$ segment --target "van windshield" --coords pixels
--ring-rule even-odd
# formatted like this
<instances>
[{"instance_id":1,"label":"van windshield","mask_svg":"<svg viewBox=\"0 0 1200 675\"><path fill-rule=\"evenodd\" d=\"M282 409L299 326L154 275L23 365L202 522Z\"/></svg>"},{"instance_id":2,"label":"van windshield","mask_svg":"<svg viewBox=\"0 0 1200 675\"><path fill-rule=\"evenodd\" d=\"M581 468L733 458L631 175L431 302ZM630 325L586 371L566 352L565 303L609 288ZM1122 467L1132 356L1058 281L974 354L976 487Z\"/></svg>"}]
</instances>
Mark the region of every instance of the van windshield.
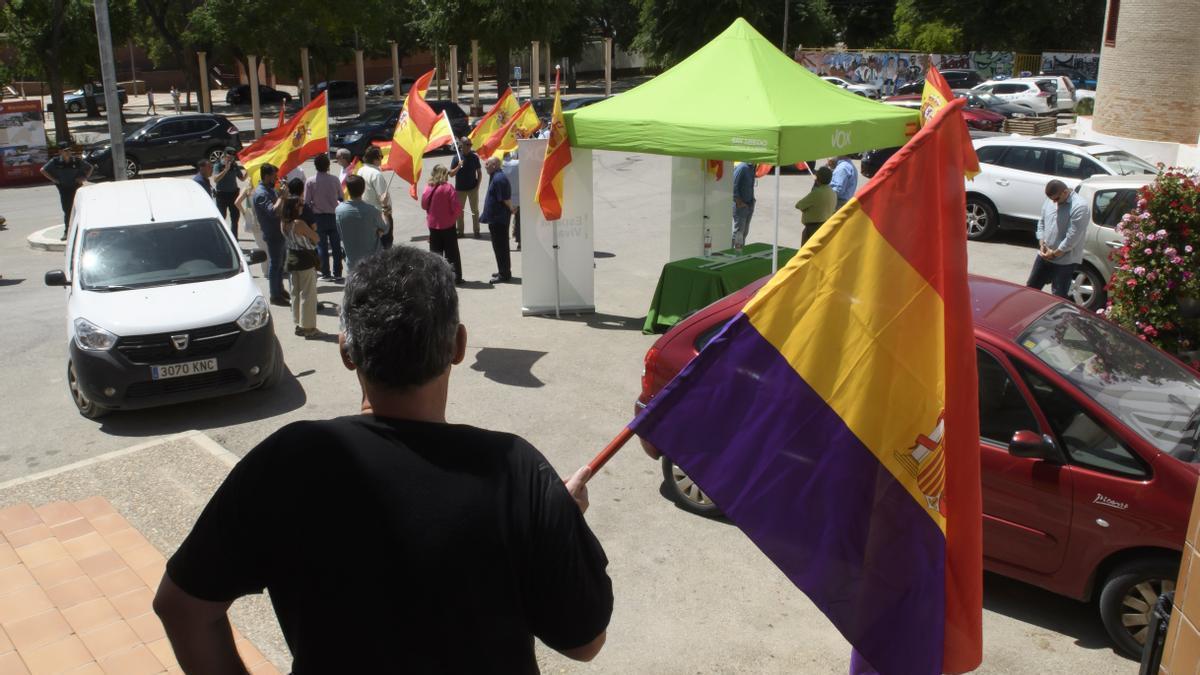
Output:
<instances>
[{"instance_id":1,"label":"van windshield","mask_svg":"<svg viewBox=\"0 0 1200 675\"><path fill-rule=\"evenodd\" d=\"M241 268L239 253L227 236L221 223L216 218L176 222L156 223L85 230L80 255L80 283L83 290L102 291L117 291L230 277L238 273Z\"/></svg>"}]
</instances>

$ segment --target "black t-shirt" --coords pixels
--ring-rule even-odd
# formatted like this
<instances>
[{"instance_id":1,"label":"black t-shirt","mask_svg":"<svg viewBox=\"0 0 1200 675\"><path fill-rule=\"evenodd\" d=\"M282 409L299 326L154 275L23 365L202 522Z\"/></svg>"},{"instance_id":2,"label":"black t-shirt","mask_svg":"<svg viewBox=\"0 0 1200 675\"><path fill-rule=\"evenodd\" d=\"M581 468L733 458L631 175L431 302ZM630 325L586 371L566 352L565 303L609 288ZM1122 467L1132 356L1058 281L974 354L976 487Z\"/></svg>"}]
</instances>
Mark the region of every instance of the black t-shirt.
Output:
<instances>
[{"instance_id":1,"label":"black t-shirt","mask_svg":"<svg viewBox=\"0 0 1200 675\"><path fill-rule=\"evenodd\" d=\"M455 189L461 191L469 190L477 188L481 179L477 177L477 172L481 172L481 162L479 157L473 150L463 154L462 169L455 174ZM460 164L456 155L451 161L451 170Z\"/></svg>"},{"instance_id":2,"label":"black t-shirt","mask_svg":"<svg viewBox=\"0 0 1200 675\"><path fill-rule=\"evenodd\" d=\"M205 508L192 531L167 564L167 573L185 592L205 600L226 601L267 588L299 674L322 672L537 672L532 635L558 650L586 645L606 628L613 608L605 554L558 475L539 452L518 436L464 426L356 416L287 425L262 442L239 462Z\"/></svg>"}]
</instances>

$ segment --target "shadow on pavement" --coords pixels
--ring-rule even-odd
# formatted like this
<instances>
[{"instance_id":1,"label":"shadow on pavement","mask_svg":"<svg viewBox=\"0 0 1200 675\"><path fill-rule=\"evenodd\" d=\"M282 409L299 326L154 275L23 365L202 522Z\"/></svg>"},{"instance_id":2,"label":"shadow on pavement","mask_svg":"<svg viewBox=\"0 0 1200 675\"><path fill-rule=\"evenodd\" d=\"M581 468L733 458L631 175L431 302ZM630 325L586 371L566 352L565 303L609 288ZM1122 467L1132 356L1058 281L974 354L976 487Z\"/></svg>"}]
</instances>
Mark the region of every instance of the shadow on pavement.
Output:
<instances>
[{"instance_id":1,"label":"shadow on pavement","mask_svg":"<svg viewBox=\"0 0 1200 675\"><path fill-rule=\"evenodd\" d=\"M484 281L476 281L468 280L456 285L460 289L474 289L478 290L483 289L490 289L494 286Z\"/></svg>"},{"instance_id":2,"label":"shadow on pavement","mask_svg":"<svg viewBox=\"0 0 1200 675\"><path fill-rule=\"evenodd\" d=\"M475 361L469 368L483 373L486 378L501 384L520 387L535 388L545 386L543 382L530 372L534 364L548 352L542 351L484 347L477 352Z\"/></svg>"},{"instance_id":3,"label":"shadow on pavement","mask_svg":"<svg viewBox=\"0 0 1200 675\"><path fill-rule=\"evenodd\" d=\"M605 259L617 257L615 253L603 251L594 251L593 255L595 259Z\"/></svg>"},{"instance_id":4,"label":"shadow on pavement","mask_svg":"<svg viewBox=\"0 0 1200 675\"><path fill-rule=\"evenodd\" d=\"M201 430L235 425L277 416L300 408L306 403L307 397L303 387L289 368L274 388L267 390L256 390L234 395L177 404L165 407L131 411L116 411L101 419L100 431L110 435L137 437L163 435L196 429Z\"/></svg>"},{"instance_id":5,"label":"shadow on pavement","mask_svg":"<svg viewBox=\"0 0 1200 675\"><path fill-rule=\"evenodd\" d=\"M996 243L1027 247L1033 249L1037 249L1037 239L1034 231L1025 229L999 229L992 238L983 243Z\"/></svg>"},{"instance_id":6,"label":"shadow on pavement","mask_svg":"<svg viewBox=\"0 0 1200 675\"><path fill-rule=\"evenodd\" d=\"M984 574L983 605L985 609L1031 625L1074 638L1077 646L1087 649L1101 649L1111 651L1115 654L1094 604L1081 602L996 574L988 572Z\"/></svg>"},{"instance_id":7,"label":"shadow on pavement","mask_svg":"<svg viewBox=\"0 0 1200 675\"><path fill-rule=\"evenodd\" d=\"M25 280L22 278L11 278L7 279L3 278L0 278L0 287L16 285L20 284Z\"/></svg>"},{"instance_id":8,"label":"shadow on pavement","mask_svg":"<svg viewBox=\"0 0 1200 675\"><path fill-rule=\"evenodd\" d=\"M605 330L618 330L641 331L645 321L645 316L639 317L631 317L599 313L576 314L563 312L560 318L556 319L552 314L536 315L541 318L587 324L588 327Z\"/></svg>"}]
</instances>

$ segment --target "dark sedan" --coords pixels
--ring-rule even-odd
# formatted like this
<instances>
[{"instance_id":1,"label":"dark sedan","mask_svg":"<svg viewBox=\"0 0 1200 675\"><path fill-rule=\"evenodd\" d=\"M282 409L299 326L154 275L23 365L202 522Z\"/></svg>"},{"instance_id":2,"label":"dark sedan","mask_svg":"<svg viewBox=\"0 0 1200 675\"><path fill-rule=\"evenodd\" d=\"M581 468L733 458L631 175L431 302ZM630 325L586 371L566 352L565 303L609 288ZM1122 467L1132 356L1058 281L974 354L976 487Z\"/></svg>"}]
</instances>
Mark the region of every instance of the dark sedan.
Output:
<instances>
[{"instance_id":1,"label":"dark sedan","mask_svg":"<svg viewBox=\"0 0 1200 675\"><path fill-rule=\"evenodd\" d=\"M225 116L213 114L181 114L149 119L144 125L125 137L124 145L127 178L135 178L143 169L190 165L204 157L215 163L222 155L226 147L241 148L237 129ZM85 158L96 167L98 174L113 176L113 164L110 145L106 142L88 148Z\"/></svg>"},{"instance_id":2,"label":"dark sedan","mask_svg":"<svg viewBox=\"0 0 1200 675\"><path fill-rule=\"evenodd\" d=\"M311 90L311 96L314 98L323 92L328 92L328 100L356 98L358 94L357 82L346 80L334 80L332 81L322 81L313 86Z\"/></svg>"},{"instance_id":3,"label":"dark sedan","mask_svg":"<svg viewBox=\"0 0 1200 675\"><path fill-rule=\"evenodd\" d=\"M367 148L375 141L385 141L392 138L396 124L402 111L402 104L398 102L390 102L373 107L352 120L332 129L330 141L331 152L338 148L346 148L357 157L361 157ZM456 137L465 136L469 131L468 118L463 110L457 104L450 101L436 100L427 102L436 113L446 112Z\"/></svg>"},{"instance_id":4,"label":"dark sedan","mask_svg":"<svg viewBox=\"0 0 1200 675\"><path fill-rule=\"evenodd\" d=\"M1017 102L1007 101L991 94L985 94L957 88L954 92L956 96L967 99L967 108L981 109L1000 114L1008 118L1014 117L1033 116L1037 114L1031 107Z\"/></svg>"},{"instance_id":5,"label":"dark sedan","mask_svg":"<svg viewBox=\"0 0 1200 675\"><path fill-rule=\"evenodd\" d=\"M64 98L64 106L67 112L76 113L84 111L87 106L87 98L84 89L78 89L66 94ZM94 83L91 97L95 102L98 109L102 110L106 109L106 102L102 85ZM127 92L119 86L117 89L119 105L124 106L128 101ZM46 112L53 112L53 104L49 104Z\"/></svg>"},{"instance_id":6,"label":"dark sedan","mask_svg":"<svg viewBox=\"0 0 1200 675\"><path fill-rule=\"evenodd\" d=\"M275 89L265 85L259 85L259 103L289 103L292 99L292 95L286 92ZM230 105L247 105L251 103L251 91L249 85L241 85L231 88L226 95L226 103Z\"/></svg>"}]
</instances>

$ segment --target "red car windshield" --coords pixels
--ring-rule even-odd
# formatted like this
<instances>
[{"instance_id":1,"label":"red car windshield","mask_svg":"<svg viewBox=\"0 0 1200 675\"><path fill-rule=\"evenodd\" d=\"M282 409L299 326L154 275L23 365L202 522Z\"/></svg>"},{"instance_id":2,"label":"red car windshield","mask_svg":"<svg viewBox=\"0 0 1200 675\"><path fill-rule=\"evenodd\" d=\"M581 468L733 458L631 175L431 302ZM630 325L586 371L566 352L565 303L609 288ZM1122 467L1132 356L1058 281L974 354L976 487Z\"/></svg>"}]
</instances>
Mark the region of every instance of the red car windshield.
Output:
<instances>
[{"instance_id":1,"label":"red car windshield","mask_svg":"<svg viewBox=\"0 0 1200 675\"><path fill-rule=\"evenodd\" d=\"M1080 311L1072 305L1060 304L1036 320L1017 339L1018 344L1070 382L1131 429L1160 450L1186 462L1198 462L1196 449L1200 414L1200 378L1153 347L1102 319Z\"/></svg>"}]
</instances>

